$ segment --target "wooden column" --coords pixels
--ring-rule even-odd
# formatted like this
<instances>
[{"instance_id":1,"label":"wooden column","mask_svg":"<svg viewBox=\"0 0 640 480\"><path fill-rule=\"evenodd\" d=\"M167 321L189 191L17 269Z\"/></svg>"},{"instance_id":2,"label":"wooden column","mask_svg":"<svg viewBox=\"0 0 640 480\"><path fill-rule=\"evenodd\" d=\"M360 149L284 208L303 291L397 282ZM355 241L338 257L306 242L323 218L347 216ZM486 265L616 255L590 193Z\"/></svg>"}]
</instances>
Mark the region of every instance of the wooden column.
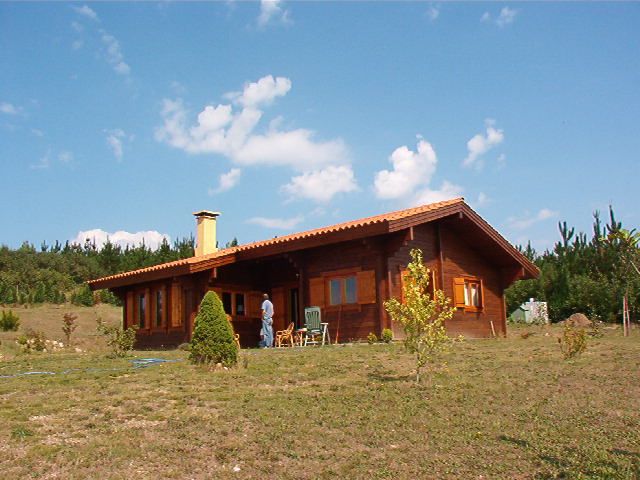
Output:
<instances>
[{"instance_id":1,"label":"wooden column","mask_svg":"<svg viewBox=\"0 0 640 480\"><path fill-rule=\"evenodd\" d=\"M151 316L152 312L151 303L152 305L151 298L151 293L150 288L146 288L144 292L145 298L145 328L151 330L152 326L152 318Z\"/></svg>"},{"instance_id":2,"label":"wooden column","mask_svg":"<svg viewBox=\"0 0 640 480\"><path fill-rule=\"evenodd\" d=\"M379 326L380 335L383 329L390 328L389 321L389 317L384 306L384 301L388 299L390 295L388 281L388 265L385 250L382 246L378 252L376 264L376 299L378 308Z\"/></svg>"},{"instance_id":3,"label":"wooden column","mask_svg":"<svg viewBox=\"0 0 640 480\"><path fill-rule=\"evenodd\" d=\"M439 276L440 278L440 289L444 291L445 286L444 279L444 257L443 244L441 236L441 227L439 221L435 225L437 241L438 251Z\"/></svg>"}]
</instances>

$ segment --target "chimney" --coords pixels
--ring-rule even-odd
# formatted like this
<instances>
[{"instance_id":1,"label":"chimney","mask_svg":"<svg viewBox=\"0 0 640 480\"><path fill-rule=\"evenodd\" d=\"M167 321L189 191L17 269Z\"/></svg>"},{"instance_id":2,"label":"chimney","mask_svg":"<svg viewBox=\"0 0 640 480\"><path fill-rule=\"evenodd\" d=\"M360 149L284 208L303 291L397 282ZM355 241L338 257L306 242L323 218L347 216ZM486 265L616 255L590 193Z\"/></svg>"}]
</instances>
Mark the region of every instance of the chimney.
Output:
<instances>
[{"instance_id":1,"label":"chimney","mask_svg":"<svg viewBox=\"0 0 640 480\"><path fill-rule=\"evenodd\" d=\"M204 210L201 211L195 212L193 214L196 218L197 229L196 234L195 256L207 255L218 251L217 245L216 224L216 219L221 213Z\"/></svg>"}]
</instances>

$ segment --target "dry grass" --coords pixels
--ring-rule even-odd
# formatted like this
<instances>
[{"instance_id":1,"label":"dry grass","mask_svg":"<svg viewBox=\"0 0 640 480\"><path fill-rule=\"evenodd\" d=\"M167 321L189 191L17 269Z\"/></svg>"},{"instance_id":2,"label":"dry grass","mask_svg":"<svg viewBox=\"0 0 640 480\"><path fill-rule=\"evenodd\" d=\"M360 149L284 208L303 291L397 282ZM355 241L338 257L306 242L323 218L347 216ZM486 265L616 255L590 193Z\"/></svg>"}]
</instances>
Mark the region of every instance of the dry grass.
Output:
<instances>
[{"instance_id":1,"label":"dry grass","mask_svg":"<svg viewBox=\"0 0 640 480\"><path fill-rule=\"evenodd\" d=\"M38 369L60 372L71 367L81 369L64 375L0 378L0 440L4 443L0 469L1 478L267 478L574 478L631 479L640 477L640 334L624 339L618 331L606 331L605 337L591 340L587 352L573 361L563 361L555 336L558 331L541 329L524 340L515 329L508 339L464 342L445 358L447 365L433 370L429 382L417 387L412 378L412 360L399 345L363 345L263 351L244 351L249 366L227 371L213 371L188 365L185 352L135 352L139 356L155 356L182 361L133 370L129 359L106 359L103 353L19 355L0 364L0 375Z\"/></svg>"}]
</instances>

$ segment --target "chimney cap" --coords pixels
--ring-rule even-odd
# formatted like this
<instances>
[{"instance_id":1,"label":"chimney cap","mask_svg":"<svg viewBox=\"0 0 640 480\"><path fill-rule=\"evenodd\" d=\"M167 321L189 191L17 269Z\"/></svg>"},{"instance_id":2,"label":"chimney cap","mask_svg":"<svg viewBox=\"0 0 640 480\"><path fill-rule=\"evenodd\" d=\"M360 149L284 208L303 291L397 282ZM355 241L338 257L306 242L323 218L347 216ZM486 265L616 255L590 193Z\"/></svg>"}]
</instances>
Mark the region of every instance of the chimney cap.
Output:
<instances>
[{"instance_id":1,"label":"chimney cap","mask_svg":"<svg viewBox=\"0 0 640 480\"><path fill-rule=\"evenodd\" d=\"M193 214L196 218L205 217L211 218L215 218L221 214L220 212L216 212L205 210L201 210L199 211L193 213Z\"/></svg>"}]
</instances>

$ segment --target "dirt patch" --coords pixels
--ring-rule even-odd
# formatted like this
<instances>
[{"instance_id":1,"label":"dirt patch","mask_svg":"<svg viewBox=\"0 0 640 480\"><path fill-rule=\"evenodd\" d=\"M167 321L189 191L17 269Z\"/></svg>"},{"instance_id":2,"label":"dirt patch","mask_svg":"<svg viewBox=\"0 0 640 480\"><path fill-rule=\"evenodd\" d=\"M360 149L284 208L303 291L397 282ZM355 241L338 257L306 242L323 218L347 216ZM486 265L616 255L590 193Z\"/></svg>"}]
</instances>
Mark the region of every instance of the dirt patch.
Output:
<instances>
[{"instance_id":1,"label":"dirt patch","mask_svg":"<svg viewBox=\"0 0 640 480\"><path fill-rule=\"evenodd\" d=\"M592 326L593 322L585 315L581 313L573 313L569 318L565 320L565 323L570 326L578 328L587 328Z\"/></svg>"}]
</instances>

